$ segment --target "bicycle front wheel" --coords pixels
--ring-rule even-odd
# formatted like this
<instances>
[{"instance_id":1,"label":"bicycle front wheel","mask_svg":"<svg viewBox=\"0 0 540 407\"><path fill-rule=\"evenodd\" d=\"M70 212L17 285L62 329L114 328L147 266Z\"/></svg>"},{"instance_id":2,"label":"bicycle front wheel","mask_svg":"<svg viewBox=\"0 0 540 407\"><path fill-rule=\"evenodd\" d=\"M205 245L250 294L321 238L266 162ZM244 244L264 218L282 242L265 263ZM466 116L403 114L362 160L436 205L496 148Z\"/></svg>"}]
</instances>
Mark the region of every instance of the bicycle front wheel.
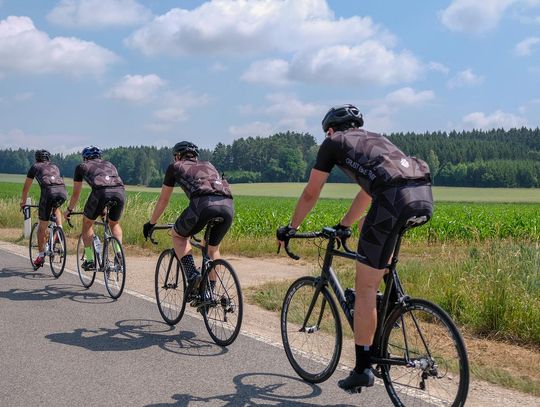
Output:
<instances>
[{"instance_id":1,"label":"bicycle front wheel","mask_svg":"<svg viewBox=\"0 0 540 407\"><path fill-rule=\"evenodd\" d=\"M119 298L123 291L125 284L125 279L126 269L124 251L121 242L116 237L112 236L106 239L106 245L104 255L104 263L103 267L104 271L104 279L106 288L111 298L115 299Z\"/></svg>"},{"instance_id":2,"label":"bicycle front wheel","mask_svg":"<svg viewBox=\"0 0 540 407\"><path fill-rule=\"evenodd\" d=\"M294 369L301 378L312 383L319 383L328 379L336 369L340 357L342 346L342 329L337 307L328 290L324 287L317 292L316 280L314 277L302 277L294 282L290 287L284 299L281 315L281 331L284 348L288 359Z\"/></svg>"},{"instance_id":3,"label":"bicycle front wheel","mask_svg":"<svg viewBox=\"0 0 540 407\"><path fill-rule=\"evenodd\" d=\"M77 269L80 280L82 284L85 288L90 288L94 282L96 273L95 270L86 270L82 268L82 264L85 259L85 249L83 240L81 234L78 239L77 248Z\"/></svg>"},{"instance_id":4,"label":"bicycle front wheel","mask_svg":"<svg viewBox=\"0 0 540 407\"><path fill-rule=\"evenodd\" d=\"M29 241L29 255L32 268L34 268L34 261L36 258L39 252L37 233L38 233L38 223L34 223L32 227L30 236Z\"/></svg>"},{"instance_id":5,"label":"bicycle front wheel","mask_svg":"<svg viewBox=\"0 0 540 407\"><path fill-rule=\"evenodd\" d=\"M173 249L169 249L162 252L157 262L155 276L155 293L157 305L160 313L164 321L171 326L177 324L183 316L186 304L184 295L186 287L186 280L185 275Z\"/></svg>"},{"instance_id":6,"label":"bicycle front wheel","mask_svg":"<svg viewBox=\"0 0 540 407\"><path fill-rule=\"evenodd\" d=\"M408 406L418 404L425 404L443 406L463 406L467 397L469 382L469 370L467 354L463 340L453 321L441 308L430 302L418 299L412 299L405 306L395 309L388 318L384 328L382 339L382 356L405 364L403 365L380 365L381 370L386 389L395 406Z\"/></svg>"},{"instance_id":7,"label":"bicycle front wheel","mask_svg":"<svg viewBox=\"0 0 540 407\"><path fill-rule=\"evenodd\" d=\"M55 278L59 278L63 272L65 267L67 251L66 253L66 241L64 232L62 228L57 226L53 228L53 233L52 246L50 256L50 266L52 274Z\"/></svg>"},{"instance_id":8,"label":"bicycle front wheel","mask_svg":"<svg viewBox=\"0 0 540 407\"><path fill-rule=\"evenodd\" d=\"M226 261L222 259L217 259L212 262L208 271L199 288L202 297L203 305L201 308L205 325L209 334L215 343L221 346L226 346L230 344L235 340L239 333L243 316L243 302L241 289L238 277L232 266Z\"/></svg>"}]
</instances>

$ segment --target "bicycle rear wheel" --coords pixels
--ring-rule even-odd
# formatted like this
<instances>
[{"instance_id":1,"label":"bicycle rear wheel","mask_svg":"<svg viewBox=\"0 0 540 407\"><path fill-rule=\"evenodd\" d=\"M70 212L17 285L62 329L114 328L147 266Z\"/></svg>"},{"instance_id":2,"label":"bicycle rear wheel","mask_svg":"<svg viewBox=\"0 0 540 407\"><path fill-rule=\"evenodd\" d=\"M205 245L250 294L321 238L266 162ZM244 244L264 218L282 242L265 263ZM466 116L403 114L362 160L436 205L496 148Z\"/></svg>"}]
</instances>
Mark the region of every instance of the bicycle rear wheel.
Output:
<instances>
[{"instance_id":1,"label":"bicycle rear wheel","mask_svg":"<svg viewBox=\"0 0 540 407\"><path fill-rule=\"evenodd\" d=\"M217 259L212 262L199 288L202 297L203 305L200 309L202 310L203 318L208 332L215 343L221 346L226 346L230 344L235 340L239 333L243 316L243 302L241 289L238 277L232 266L226 261L222 259Z\"/></svg>"},{"instance_id":2,"label":"bicycle rear wheel","mask_svg":"<svg viewBox=\"0 0 540 407\"><path fill-rule=\"evenodd\" d=\"M324 286L317 294L315 277L302 277L294 282L290 287L284 299L281 316L281 329L283 344L287 357L293 368L301 378L312 383L319 383L328 379L336 369L340 357L342 346L342 329L337 307L328 290ZM303 325L313 301L313 308L303 329Z\"/></svg>"},{"instance_id":3,"label":"bicycle rear wheel","mask_svg":"<svg viewBox=\"0 0 540 407\"><path fill-rule=\"evenodd\" d=\"M186 278L180 263L177 258L173 249L169 249L162 252L157 262L155 276L155 293L157 305L160 313L164 321L170 325L175 325L180 321L184 313L186 304L185 300Z\"/></svg>"},{"instance_id":4,"label":"bicycle rear wheel","mask_svg":"<svg viewBox=\"0 0 540 407\"><path fill-rule=\"evenodd\" d=\"M96 273L95 270L83 270L82 265L85 259L85 255L84 250L85 249L83 240L81 234L78 239L77 248L77 269L80 280L82 284L85 288L90 288L94 282Z\"/></svg>"},{"instance_id":5,"label":"bicycle rear wheel","mask_svg":"<svg viewBox=\"0 0 540 407\"><path fill-rule=\"evenodd\" d=\"M67 251L66 253L66 241L64 232L62 228L56 226L53 230L53 235L51 252L49 257L50 261L50 267L52 273L55 278L59 278L63 272L65 267Z\"/></svg>"},{"instance_id":6,"label":"bicycle rear wheel","mask_svg":"<svg viewBox=\"0 0 540 407\"><path fill-rule=\"evenodd\" d=\"M32 268L34 268L34 261L36 258L39 252L37 233L38 233L38 223L34 223L32 227L30 236L29 241L29 255Z\"/></svg>"},{"instance_id":7,"label":"bicycle rear wheel","mask_svg":"<svg viewBox=\"0 0 540 407\"><path fill-rule=\"evenodd\" d=\"M463 340L451 318L439 307L425 300L411 299L406 306L398 308L387 318L382 338L382 357L408 362L408 366L386 365L380 366L386 389L395 406L407 406L426 403L430 405L445 406L463 406L467 397L469 382L469 369L467 355Z\"/></svg>"},{"instance_id":8,"label":"bicycle rear wheel","mask_svg":"<svg viewBox=\"0 0 540 407\"><path fill-rule=\"evenodd\" d=\"M105 286L111 298L115 299L119 298L123 291L125 284L126 269L124 251L121 242L116 237L112 236L106 239L106 245L104 255L104 262L103 266Z\"/></svg>"}]
</instances>

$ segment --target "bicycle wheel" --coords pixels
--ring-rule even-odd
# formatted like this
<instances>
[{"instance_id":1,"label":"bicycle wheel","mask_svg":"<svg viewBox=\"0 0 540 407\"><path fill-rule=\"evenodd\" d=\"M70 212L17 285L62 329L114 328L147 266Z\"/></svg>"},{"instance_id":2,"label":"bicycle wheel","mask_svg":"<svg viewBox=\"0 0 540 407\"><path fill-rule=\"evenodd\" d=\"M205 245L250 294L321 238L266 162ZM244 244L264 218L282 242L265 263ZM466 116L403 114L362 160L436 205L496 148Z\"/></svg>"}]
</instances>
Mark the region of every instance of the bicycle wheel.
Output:
<instances>
[{"instance_id":1,"label":"bicycle wheel","mask_svg":"<svg viewBox=\"0 0 540 407\"><path fill-rule=\"evenodd\" d=\"M51 271L55 278L59 278L63 272L65 267L67 253L66 252L66 242L65 235L63 229L57 226L53 230L53 242L49 258Z\"/></svg>"},{"instance_id":2,"label":"bicycle wheel","mask_svg":"<svg viewBox=\"0 0 540 407\"><path fill-rule=\"evenodd\" d=\"M172 248L162 252L157 262L155 276L155 293L157 305L160 313L164 321L171 326L177 324L183 316L186 304L184 295L186 287L186 279L185 274Z\"/></svg>"},{"instance_id":3,"label":"bicycle wheel","mask_svg":"<svg viewBox=\"0 0 540 407\"><path fill-rule=\"evenodd\" d=\"M94 270L87 271L82 268L82 264L84 261L85 252L84 254L84 243L82 239L82 235L80 235L78 240L77 247L77 269L80 280L82 284L85 288L90 288L94 282L96 273Z\"/></svg>"},{"instance_id":4,"label":"bicycle wheel","mask_svg":"<svg viewBox=\"0 0 540 407\"><path fill-rule=\"evenodd\" d=\"M284 299L281 315L281 331L283 344L287 357L293 368L301 378L312 383L319 383L325 381L332 375L338 364L342 347L342 329L337 307L329 292L324 286L317 295L316 286L316 279L312 277L302 277L294 282L290 287ZM311 313L304 328L302 328L311 304L315 300L314 305Z\"/></svg>"},{"instance_id":5,"label":"bicycle wheel","mask_svg":"<svg viewBox=\"0 0 540 407\"><path fill-rule=\"evenodd\" d=\"M111 298L115 299L119 298L123 291L125 284L126 267L125 262L125 256L121 242L116 237L112 236L107 239L104 254L104 261L103 265L105 286Z\"/></svg>"},{"instance_id":6,"label":"bicycle wheel","mask_svg":"<svg viewBox=\"0 0 540 407\"><path fill-rule=\"evenodd\" d=\"M439 307L425 300L411 299L407 305L394 310L388 318L383 331L381 351L383 356L407 362L407 366L385 365L380 366L386 389L395 406L408 406L418 404L424 404L443 406L463 406L467 397L469 382L469 369L467 355L463 340L451 318Z\"/></svg>"},{"instance_id":7,"label":"bicycle wheel","mask_svg":"<svg viewBox=\"0 0 540 407\"><path fill-rule=\"evenodd\" d=\"M29 255L32 268L34 268L34 261L36 258L39 252L38 241L37 237L38 227L38 223L34 223L32 227L30 236L29 241Z\"/></svg>"},{"instance_id":8,"label":"bicycle wheel","mask_svg":"<svg viewBox=\"0 0 540 407\"><path fill-rule=\"evenodd\" d=\"M204 321L209 334L215 343L221 346L226 346L232 343L238 335L241 327L243 315L243 302L241 289L238 277L232 266L226 261L222 259L217 259L212 262L199 288L203 301L204 306L201 308Z\"/></svg>"}]
</instances>

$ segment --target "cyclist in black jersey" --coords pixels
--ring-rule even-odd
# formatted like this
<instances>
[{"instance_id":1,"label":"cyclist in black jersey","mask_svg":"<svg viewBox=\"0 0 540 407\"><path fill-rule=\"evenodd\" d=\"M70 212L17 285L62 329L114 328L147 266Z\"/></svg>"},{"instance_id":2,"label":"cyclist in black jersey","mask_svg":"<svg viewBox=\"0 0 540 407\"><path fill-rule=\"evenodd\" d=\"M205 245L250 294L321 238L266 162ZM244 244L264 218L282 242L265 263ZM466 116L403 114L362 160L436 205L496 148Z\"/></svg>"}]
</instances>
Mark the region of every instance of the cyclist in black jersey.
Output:
<instances>
[{"instance_id":1,"label":"cyclist in black jersey","mask_svg":"<svg viewBox=\"0 0 540 407\"><path fill-rule=\"evenodd\" d=\"M125 202L125 188L116 168L113 164L101 158L102 152L98 147L90 146L83 149L82 153L83 163L76 167L74 175L74 181L73 194L64 215L68 219L78 201L81 193L83 178L89 184L92 189L84 208L82 235L85 248L85 260L81 266L86 270L95 270L94 252L92 246L92 240L94 236L93 225L98 216L102 214L107 203L113 201L114 205L109 208L109 225L112 233L121 243L122 239L122 230L119 222Z\"/></svg>"},{"instance_id":2,"label":"cyclist in black jersey","mask_svg":"<svg viewBox=\"0 0 540 407\"><path fill-rule=\"evenodd\" d=\"M43 266L45 257L45 243L49 218L54 207L57 225L62 227L60 207L67 198L66 188L58 167L50 162L50 152L46 150L37 150L35 153L35 162L29 170L23 188L20 206L23 208L26 204L29 190L34 179L35 178L40 186L41 192L38 211L39 224L37 236L39 253L37 258L33 262L36 269Z\"/></svg>"},{"instance_id":3,"label":"cyclist in black jersey","mask_svg":"<svg viewBox=\"0 0 540 407\"><path fill-rule=\"evenodd\" d=\"M211 259L216 259L220 257L219 247L220 243L232 224L234 213L232 195L228 184L210 162L198 160L198 147L189 141L182 141L173 146L174 162L167 168L160 195L150 219L143 227L143 235L147 238L168 204L175 184L179 184L190 200L189 206L184 210L175 223L172 234L173 247L188 277L188 283L187 292L191 292L192 288L200 282L200 274L196 268L192 254L192 249L189 238L202 230L211 219L218 217L223 218L223 222L217 224L212 227L208 243L208 253Z\"/></svg>"},{"instance_id":4,"label":"cyclist in black jersey","mask_svg":"<svg viewBox=\"0 0 540 407\"><path fill-rule=\"evenodd\" d=\"M355 288L356 294L354 313L354 331L356 355L355 367L349 376L338 383L341 388L348 390L361 386L373 386L374 377L371 367L371 347L377 324L376 293L386 271L400 229L411 216L432 216L432 197L429 168L424 161L406 155L382 135L363 130L363 117L354 105L342 105L329 110L321 123L326 136L320 148L308 182L298 202L289 225L278 229L277 234L280 244L295 232L317 201L321 191L333 167L337 166L360 185L361 189L353 201L350 208L334 229L348 230L364 213L369 206L369 212L359 221L360 235L357 251Z\"/></svg>"}]
</instances>

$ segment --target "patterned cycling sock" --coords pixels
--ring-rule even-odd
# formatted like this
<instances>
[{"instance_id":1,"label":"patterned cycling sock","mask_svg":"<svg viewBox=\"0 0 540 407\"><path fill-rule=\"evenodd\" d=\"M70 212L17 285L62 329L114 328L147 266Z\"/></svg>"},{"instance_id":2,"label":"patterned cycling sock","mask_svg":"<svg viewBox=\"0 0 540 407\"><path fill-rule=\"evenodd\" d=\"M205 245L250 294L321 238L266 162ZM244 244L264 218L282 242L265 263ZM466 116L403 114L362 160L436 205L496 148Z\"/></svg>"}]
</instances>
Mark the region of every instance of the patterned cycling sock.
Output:
<instances>
[{"instance_id":1,"label":"patterned cycling sock","mask_svg":"<svg viewBox=\"0 0 540 407\"><path fill-rule=\"evenodd\" d=\"M354 369L357 373L361 373L367 368L371 368L371 347L369 346L359 345L355 344L356 364Z\"/></svg>"},{"instance_id":2,"label":"patterned cycling sock","mask_svg":"<svg viewBox=\"0 0 540 407\"><path fill-rule=\"evenodd\" d=\"M114 241L113 244L114 249L116 253L120 253L121 250L120 247L119 243L116 241Z\"/></svg>"},{"instance_id":3,"label":"patterned cycling sock","mask_svg":"<svg viewBox=\"0 0 540 407\"><path fill-rule=\"evenodd\" d=\"M193 275L198 273L198 272L195 265L193 257L190 253L180 259L180 261L185 271L188 278L191 278Z\"/></svg>"},{"instance_id":4,"label":"patterned cycling sock","mask_svg":"<svg viewBox=\"0 0 540 407\"><path fill-rule=\"evenodd\" d=\"M93 262L94 260L94 252L92 247L90 246L84 248L85 256L85 260L90 261L88 262Z\"/></svg>"}]
</instances>

